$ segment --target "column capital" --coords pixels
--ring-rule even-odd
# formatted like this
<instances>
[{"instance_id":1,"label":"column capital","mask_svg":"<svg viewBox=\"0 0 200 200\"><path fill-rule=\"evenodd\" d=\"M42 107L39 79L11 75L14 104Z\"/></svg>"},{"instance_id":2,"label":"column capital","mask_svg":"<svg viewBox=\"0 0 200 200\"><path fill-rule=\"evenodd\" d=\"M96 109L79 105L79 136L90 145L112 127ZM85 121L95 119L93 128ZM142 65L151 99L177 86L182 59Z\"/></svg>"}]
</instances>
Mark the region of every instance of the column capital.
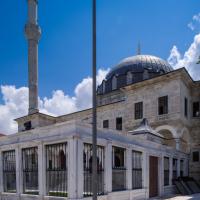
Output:
<instances>
[{"instance_id":1,"label":"column capital","mask_svg":"<svg viewBox=\"0 0 200 200\"><path fill-rule=\"evenodd\" d=\"M41 36L41 30L40 26L35 24L27 23L25 26L25 33L26 37L28 40L32 40L39 41L39 40Z\"/></svg>"}]
</instances>

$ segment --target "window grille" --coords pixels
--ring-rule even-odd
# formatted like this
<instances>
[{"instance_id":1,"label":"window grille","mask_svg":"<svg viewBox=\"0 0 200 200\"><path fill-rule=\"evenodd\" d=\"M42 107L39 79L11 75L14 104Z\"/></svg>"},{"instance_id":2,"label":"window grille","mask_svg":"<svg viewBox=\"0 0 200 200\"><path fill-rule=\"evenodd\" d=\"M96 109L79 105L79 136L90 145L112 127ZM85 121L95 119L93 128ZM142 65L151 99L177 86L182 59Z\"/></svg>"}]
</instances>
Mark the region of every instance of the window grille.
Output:
<instances>
[{"instance_id":1,"label":"window grille","mask_svg":"<svg viewBox=\"0 0 200 200\"><path fill-rule=\"evenodd\" d=\"M84 174L84 197L91 196L92 196L92 145L90 144L84 144L83 156ZM104 148L101 146L97 146L97 184L97 194L100 195L104 194Z\"/></svg>"},{"instance_id":2,"label":"window grille","mask_svg":"<svg viewBox=\"0 0 200 200\"><path fill-rule=\"evenodd\" d=\"M164 97L159 97L158 102L158 107L159 115L167 114L168 112L168 96L162 96Z\"/></svg>"},{"instance_id":3,"label":"window grille","mask_svg":"<svg viewBox=\"0 0 200 200\"><path fill-rule=\"evenodd\" d=\"M117 147L113 147L112 150L112 190L115 191L125 190L126 188L126 175L125 158L125 152L126 152L124 148Z\"/></svg>"},{"instance_id":4,"label":"window grille","mask_svg":"<svg viewBox=\"0 0 200 200\"><path fill-rule=\"evenodd\" d=\"M143 117L143 102L137 102L139 103L135 103L135 119L142 119Z\"/></svg>"},{"instance_id":5,"label":"window grille","mask_svg":"<svg viewBox=\"0 0 200 200\"><path fill-rule=\"evenodd\" d=\"M47 195L52 196L68 197L67 184L67 178L68 180L67 173L67 143L62 143L58 144L46 145L46 181Z\"/></svg>"},{"instance_id":6,"label":"window grille","mask_svg":"<svg viewBox=\"0 0 200 200\"><path fill-rule=\"evenodd\" d=\"M15 193L16 193L16 165L15 150L13 150L9 151L3 152L3 180L4 192Z\"/></svg>"},{"instance_id":7,"label":"window grille","mask_svg":"<svg viewBox=\"0 0 200 200\"><path fill-rule=\"evenodd\" d=\"M117 119L116 117L116 130L122 130L122 117L118 117Z\"/></svg>"},{"instance_id":8,"label":"window grille","mask_svg":"<svg viewBox=\"0 0 200 200\"><path fill-rule=\"evenodd\" d=\"M169 158L168 157L164 157L164 186L170 185L169 184L169 168L170 170L169 165Z\"/></svg>"},{"instance_id":9,"label":"window grille","mask_svg":"<svg viewBox=\"0 0 200 200\"><path fill-rule=\"evenodd\" d=\"M183 177L184 175L184 160L180 160L180 177Z\"/></svg>"},{"instance_id":10,"label":"window grille","mask_svg":"<svg viewBox=\"0 0 200 200\"><path fill-rule=\"evenodd\" d=\"M28 194L35 194L35 195L39 194L38 185L38 151L37 147L32 147L34 148L30 148L22 149L22 164L23 170L22 168L23 178L23 193Z\"/></svg>"},{"instance_id":11,"label":"window grille","mask_svg":"<svg viewBox=\"0 0 200 200\"><path fill-rule=\"evenodd\" d=\"M174 158L173 161L173 179L176 179L177 177L177 159Z\"/></svg>"},{"instance_id":12,"label":"window grille","mask_svg":"<svg viewBox=\"0 0 200 200\"><path fill-rule=\"evenodd\" d=\"M142 187L142 152L134 151L132 151L132 188L135 189L141 189Z\"/></svg>"}]
</instances>

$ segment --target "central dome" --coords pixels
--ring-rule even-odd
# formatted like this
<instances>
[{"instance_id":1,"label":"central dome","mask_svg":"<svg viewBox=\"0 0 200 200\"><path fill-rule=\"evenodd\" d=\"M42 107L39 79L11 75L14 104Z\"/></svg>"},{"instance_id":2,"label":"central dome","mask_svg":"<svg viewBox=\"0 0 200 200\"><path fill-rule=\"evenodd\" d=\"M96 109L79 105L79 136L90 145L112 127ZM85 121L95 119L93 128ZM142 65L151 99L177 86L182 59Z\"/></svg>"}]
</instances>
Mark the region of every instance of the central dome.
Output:
<instances>
[{"instance_id":1,"label":"central dome","mask_svg":"<svg viewBox=\"0 0 200 200\"><path fill-rule=\"evenodd\" d=\"M127 71L131 71L132 73L136 73L143 72L145 69L149 71L147 72L154 73L166 73L172 71L173 69L167 62L162 59L155 56L149 55L135 55L137 56L128 57L124 59L116 66L110 71L106 77L106 81L114 75L118 75L117 76L121 74L127 73Z\"/></svg>"},{"instance_id":2,"label":"central dome","mask_svg":"<svg viewBox=\"0 0 200 200\"><path fill-rule=\"evenodd\" d=\"M98 88L97 92L99 93L97 94L102 94L107 93L125 86L131 84L138 82L155 77L168 72L173 71L173 68L167 62L162 59L155 56L147 55L135 55L137 56L128 57L124 59L118 64L113 68L111 70L107 75L105 79L102 83Z\"/></svg>"}]
</instances>

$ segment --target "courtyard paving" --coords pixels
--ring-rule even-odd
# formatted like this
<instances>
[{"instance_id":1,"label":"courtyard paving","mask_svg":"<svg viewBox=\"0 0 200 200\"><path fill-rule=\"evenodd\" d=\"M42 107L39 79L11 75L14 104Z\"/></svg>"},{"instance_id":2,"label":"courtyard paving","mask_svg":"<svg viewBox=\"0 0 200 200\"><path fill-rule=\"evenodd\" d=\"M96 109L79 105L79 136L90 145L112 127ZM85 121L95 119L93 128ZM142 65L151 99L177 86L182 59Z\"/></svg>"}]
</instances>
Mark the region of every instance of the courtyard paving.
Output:
<instances>
[{"instance_id":1,"label":"courtyard paving","mask_svg":"<svg viewBox=\"0 0 200 200\"><path fill-rule=\"evenodd\" d=\"M191 195L184 196L178 195L171 197L156 198L151 198L151 200L200 200L200 193Z\"/></svg>"}]
</instances>

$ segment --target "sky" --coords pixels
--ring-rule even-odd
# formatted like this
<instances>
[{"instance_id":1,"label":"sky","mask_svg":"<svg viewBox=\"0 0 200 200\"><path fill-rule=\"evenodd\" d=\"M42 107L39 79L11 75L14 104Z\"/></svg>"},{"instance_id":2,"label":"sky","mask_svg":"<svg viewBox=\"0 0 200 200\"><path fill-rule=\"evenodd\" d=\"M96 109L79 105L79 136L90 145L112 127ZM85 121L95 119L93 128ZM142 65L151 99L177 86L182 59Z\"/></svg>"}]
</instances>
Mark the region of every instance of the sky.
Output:
<instances>
[{"instance_id":1,"label":"sky","mask_svg":"<svg viewBox=\"0 0 200 200\"><path fill-rule=\"evenodd\" d=\"M154 55L162 58L168 61L175 69L185 66L188 70L194 80L200 80L200 66L196 66L196 61L200 53L200 1L194 0L97 0L97 59L98 75L97 73L98 84L100 84L107 72L121 60L126 57L135 55L138 43L139 41L141 45L141 53ZM91 36L91 4L92 0L39 0L39 24L42 30L42 35L39 44L39 88L40 110L45 113L53 115L58 115L65 114L90 107L91 105L91 65L92 61ZM16 132L17 128L16 124L13 119L27 114L28 101L27 75L27 43L24 33L24 28L27 18L27 0L13 0L11 1L1 1L0 10L1 29L0 35L0 132L8 134Z\"/></svg>"}]
</instances>

